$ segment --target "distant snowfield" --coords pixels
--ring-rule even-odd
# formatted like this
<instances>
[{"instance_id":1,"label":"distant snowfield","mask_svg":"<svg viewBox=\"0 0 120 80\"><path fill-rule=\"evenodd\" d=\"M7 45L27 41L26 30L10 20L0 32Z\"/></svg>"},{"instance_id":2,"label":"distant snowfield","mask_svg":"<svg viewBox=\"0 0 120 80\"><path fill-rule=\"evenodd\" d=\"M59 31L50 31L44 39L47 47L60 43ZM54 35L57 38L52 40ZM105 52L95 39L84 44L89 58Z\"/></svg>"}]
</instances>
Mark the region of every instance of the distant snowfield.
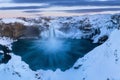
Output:
<instances>
[{"instance_id":1,"label":"distant snowfield","mask_svg":"<svg viewBox=\"0 0 120 80\"><path fill-rule=\"evenodd\" d=\"M30 18L41 17L52 17L50 16L57 17L65 17L69 16L67 17L72 16L70 17L77 16L89 15L102 14L113 14L120 13L119 9L118 11L110 11L96 12L90 12L78 13L72 12L58 11L47 11L39 12L39 11L36 13L33 12L32 14L32 12L30 13L23 12L19 10L8 10L2 11L4 10L1 11L0 9L0 18L10 18L23 17L29 18L32 17Z\"/></svg>"}]
</instances>

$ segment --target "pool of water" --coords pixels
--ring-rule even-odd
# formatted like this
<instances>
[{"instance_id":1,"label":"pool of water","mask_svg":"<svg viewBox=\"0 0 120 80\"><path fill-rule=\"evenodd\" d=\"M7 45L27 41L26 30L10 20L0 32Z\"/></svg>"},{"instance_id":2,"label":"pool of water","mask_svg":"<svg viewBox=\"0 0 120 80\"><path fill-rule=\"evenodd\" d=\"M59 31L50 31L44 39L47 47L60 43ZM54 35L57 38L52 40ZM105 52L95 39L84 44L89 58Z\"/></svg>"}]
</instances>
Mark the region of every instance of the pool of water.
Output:
<instances>
[{"instance_id":1,"label":"pool of water","mask_svg":"<svg viewBox=\"0 0 120 80\"><path fill-rule=\"evenodd\" d=\"M82 57L87 53L97 46L99 44L93 44L91 41L83 39L48 39L50 40L46 39L22 39L18 40L19 41L13 43L12 45L13 53L17 55L21 56L22 60L26 62L30 67L33 70L37 70L41 69L46 70L50 69L51 70L56 70L58 68L62 70L63 71L68 69L73 66L77 59Z\"/></svg>"}]
</instances>

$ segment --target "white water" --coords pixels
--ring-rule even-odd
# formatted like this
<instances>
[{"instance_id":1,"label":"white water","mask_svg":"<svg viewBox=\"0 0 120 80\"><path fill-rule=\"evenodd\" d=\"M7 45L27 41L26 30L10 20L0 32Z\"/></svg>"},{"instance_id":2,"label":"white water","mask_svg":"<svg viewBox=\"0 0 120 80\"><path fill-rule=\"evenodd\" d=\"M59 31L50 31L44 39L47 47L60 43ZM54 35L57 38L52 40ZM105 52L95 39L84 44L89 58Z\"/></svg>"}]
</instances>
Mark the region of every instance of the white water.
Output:
<instances>
[{"instance_id":1,"label":"white water","mask_svg":"<svg viewBox=\"0 0 120 80\"><path fill-rule=\"evenodd\" d=\"M49 25L49 38L45 41L44 41L43 45L43 49L46 49L44 50L46 54L46 52L53 53L55 53L59 51L61 52L63 49L62 48L64 47L63 43L65 42L61 40L56 38L55 27L54 23L51 22Z\"/></svg>"},{"instance_id":2,"label":"white water","mask_svg":"<svg viewBox=\"0 0 120 80\"><path fill-rule=\"evenodd\" d=\"M52 26L52 22L49 27L49 38L51 38L55 39L55 29L53 24Z\"/></svg>"}]
</instances>

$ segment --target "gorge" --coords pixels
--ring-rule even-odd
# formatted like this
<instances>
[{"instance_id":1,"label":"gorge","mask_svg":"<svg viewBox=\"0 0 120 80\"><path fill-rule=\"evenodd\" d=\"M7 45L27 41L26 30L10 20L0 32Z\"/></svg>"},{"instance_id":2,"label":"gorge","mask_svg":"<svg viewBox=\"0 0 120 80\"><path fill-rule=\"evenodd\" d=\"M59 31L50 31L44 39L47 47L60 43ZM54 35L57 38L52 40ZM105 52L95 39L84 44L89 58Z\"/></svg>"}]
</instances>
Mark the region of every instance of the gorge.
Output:
<instances>
[{"instance_id":1,"label":"gorge","mask_svg":"<svg viewBox=\"0 0 120 80\"><path fill-rule=\"evenodd\" d=\"M120 60L119 62L120 54L119 56L120 50L119 46L120 42L120 36L119 38L120 30L119 32L120 26L120 15L118 14L99 14L95 15L74 16L70 17L50 17L28 18L4 18L0 19L0 45L8 47L11 51L11 48L13 52L10 52L11 59L5 64L3 63L0 64L0 76L1 80L40 80L80 80L120 80L120 71L119 73ZM0 49L0 53L4 53L3 49Z\"/></svg>"},{"instance_id":2,"label":"gorge","mask_svg":"<svg viewBox=\"0 0 120 80\"><path fill-rule=\"evenodd\" d=\"M63 71L64 71L72 67L77 60L77 59L82 57L88 52L97 46L99 45L97 44L93 44L92 41L85 39L70 39L62 38L58 38L54 35L56 35L55 29L53 24L51 24L48 31L49 37L45 39L44 38L42 39L20 39L17 41L13 43L13 47L12 48L14 53L17 55L21 56L23 61L24 61L29 65L31 69L36 71L37 70L41 69L46 70L54 70L54 71L59 68Z\"/></svg>"}]
</instances>

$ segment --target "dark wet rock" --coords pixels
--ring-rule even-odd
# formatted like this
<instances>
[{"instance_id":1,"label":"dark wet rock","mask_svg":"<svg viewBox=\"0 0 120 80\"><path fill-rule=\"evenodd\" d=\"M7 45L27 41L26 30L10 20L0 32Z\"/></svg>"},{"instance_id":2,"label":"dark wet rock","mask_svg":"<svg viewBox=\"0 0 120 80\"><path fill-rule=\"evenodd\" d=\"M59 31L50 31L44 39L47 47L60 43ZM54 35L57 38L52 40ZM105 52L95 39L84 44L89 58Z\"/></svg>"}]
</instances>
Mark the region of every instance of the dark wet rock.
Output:
<instances>
[{"instance_id":1,"label":"dark wet rock","mask_svg":"<svg viewBox=\"0 0 120 80\"><path fill-rule=\"evenodd\" d=\"M33 27L26 27L26 29L24 31L22 36L20 37L30 38L39 37L40 32L39 27L31 26Z\"/></svg>"},{"instance_id":2,"label":"dark wet rock","mask_svg":"<svg viewBox=\"0 0 120 80\"><path fill-rule=\"evenodd\" d=\"M0 61L0 63L7 63L11 58L10 54L8 53L12 52L9 48L3 45L0 45L0 50L4 52L0 54L4 55L3 56L3 57Z\"/></svg>"},{"instance_id":3,"label":"dark wet rock","mask_svg":"<svg viewBox=\"0 0 120 80\"><path fill-rule=\"evenodd\" d=\"M91 24L90 23L89 19L87 18L86 18L82 20L81 19L79 23L81 24L79 27L79 28L83 33L87 33L92 32L92 28L93 29Z\"/></svg>"},{"instance_id":4,"label":"dark wet rock","mask_svg":"<svg viewBox=\"0 0 120 80\"><path fill-rule=\"evenodd\" d=\"M116 14L112 16L111 19L112 23L115 25L116 25L117 28L120 29L120 14Z\"/></svg>"},{"instance_id":5,"label":"dark wet rock","mask_svg":"<svg viewBox=\"0 0 120 80\"><path fill-rule=\"evenodd\" d=\"M71 27L70 28L71 24L67 22L65 23L60 24L63 26L59 29L59 30L65 33L68 33L70 31Z\"/></svg>"},{"instance_id":6,"label":"dark wet rock","mask_svg":"<svg viewBox=\"0 0 120 80\"><path fill-rule=\"evenodd\" d=\"M98 41L99 43L103 43L104 42L108 39L108 35L103 35L105 36L100 37Z\"/></svg>"},{"instance_id":7,"label":"dark wet rock","mask_svg":"<svg viewBox=\"0 0 120 80\"><path fill-rule=\"evenodd\" d=\"M11 56L7 54L7 56L5 53L3 60L2 58L1 63L8 63L8 62L11 58Z\"/></svg>"}]
</instances>

